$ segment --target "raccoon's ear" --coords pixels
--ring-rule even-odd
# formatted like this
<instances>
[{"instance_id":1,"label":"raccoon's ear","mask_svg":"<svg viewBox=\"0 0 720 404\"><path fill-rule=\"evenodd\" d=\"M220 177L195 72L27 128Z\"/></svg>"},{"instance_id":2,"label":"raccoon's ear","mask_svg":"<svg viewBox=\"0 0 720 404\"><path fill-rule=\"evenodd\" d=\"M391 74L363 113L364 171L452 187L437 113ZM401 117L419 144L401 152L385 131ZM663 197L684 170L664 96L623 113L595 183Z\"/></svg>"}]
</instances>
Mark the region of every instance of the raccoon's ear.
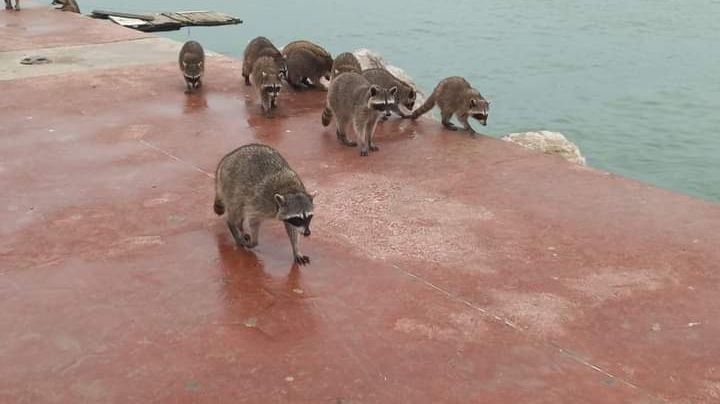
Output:
<instances>
[{"instance_id":1,"label":"raccoon's ear","mask_svg":"<svg viewBox=\"0 0 720 404\"><path fill-rule=\"evenodd\" d=\"M320 193L316 190L308 194L309 198L310 196L311 201L315 200L313 199Z\"/></svg>"},{"instance_id":2,"label":"raccoon's ear","mask_svg":"<svg viewBox=\"0 0 720 404\"><path fill-rule=\"evenodd\" d=\"M335 69L334 71L334 75L336 75L336 77L339 73L339 70Z\"/></svg>"},{"instance_id":3,"label":"raccoon's ear","mask_svg":"<svg viewBox=\"0 0 720 404\"><path fill-rule=\"evenodd\" d=\"M395 86L393 86L393 87L389 89L389 94L394 96L395 94L396 96L397 91L397 87Z\"/></svg>"},{"instance_id":4,"label":"raccoon's ear","mask_svg":"<svg viewBox=\"0 0 720 404\"><path fill-rule=\"evenodd\" d=\"M279 194L275 194L274 197L275 200L278 206L284 206L286 202L285 197Z\"/></svg>"},{"instance_id":5,"label":"raccoon's ear","mask_svg":"<svg viewBox=\"0 0 720 404\"><path fill-rule=\"evenodd\" d=\"M372 85L370 88L370 95L373 97L377 95L379 91L379 87L376 85Z\"/></svg>"}]
</instances>

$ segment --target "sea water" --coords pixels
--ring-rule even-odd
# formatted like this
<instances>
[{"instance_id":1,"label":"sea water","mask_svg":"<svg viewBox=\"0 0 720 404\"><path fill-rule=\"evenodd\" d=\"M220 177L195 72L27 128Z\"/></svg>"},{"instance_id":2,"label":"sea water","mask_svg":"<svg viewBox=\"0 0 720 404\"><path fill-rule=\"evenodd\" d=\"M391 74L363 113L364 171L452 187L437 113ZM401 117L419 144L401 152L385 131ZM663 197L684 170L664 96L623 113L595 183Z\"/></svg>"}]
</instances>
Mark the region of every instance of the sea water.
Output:
<instances>
[{"instance_id":1,"label":"sea water","mask_svg":"<svg viewBox=\"0 0 720 404\"><path fill-rule=\"evenodd\" d=\"M88 13L93 9L148 12L153 11L216 10L244 19L244 25L189 29L161 34L177 40L196 39L206 48L238 58L249 40L261 34L281 46L294 39L309 39L326 47L332 54L363 48L372 49L403 70L428 94L440 79L453 75L464 76L492 102L488 127L477 126L482 133L498 137L511 132L543 129L561 132L578 145L591 166L706 199L720 201L720 0L504 0L404 1L380 0L349 1L333 0L196 1L184 0L81 0L82 11Z\"/></svg>"}]
</instances>

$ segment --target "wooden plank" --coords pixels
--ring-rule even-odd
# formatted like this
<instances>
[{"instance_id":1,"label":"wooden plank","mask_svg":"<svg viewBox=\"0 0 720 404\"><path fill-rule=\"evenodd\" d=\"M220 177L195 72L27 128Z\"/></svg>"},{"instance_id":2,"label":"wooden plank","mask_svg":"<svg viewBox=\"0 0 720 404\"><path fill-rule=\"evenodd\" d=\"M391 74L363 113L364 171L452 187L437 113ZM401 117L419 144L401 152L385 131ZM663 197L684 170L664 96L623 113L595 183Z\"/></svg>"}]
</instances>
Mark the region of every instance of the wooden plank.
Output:
<instances>
[{"instance_id":1,"label":"wooden plank","mask_svg":"<svg viewBox=\"0 0 720 404\"><path fill-rule=\"evenodd\" d=\"M153 21L155 18L155 16L151 15L120 12L113 11L99 10L93 10L91 15L95 18L108 18L112 16L132 19L136 19L146 21Z\"/></svg>"},{"instance_id":2,"label":"wooden plank","mask_svg":"<svg viewBox=\"0 0 720 404\"><path fill-rule=\"evenodd\" d=\"M239 24L243 22L242 20L222 13L211 11L195 11L165 12L149 16L140 14L126 13L98 10L94 10L91 16L95 18L109 18L118 24L146 32L169 31L177 30L183 27L190 26L213 26ZM146 24L138 23L138 19L147 22Z\"/></svg>"},{"instance_id":3,"label":"wooden plank","mask_svg":"<svg viewBox=\"0 0 720 404\"><path fill-rule=\"evenodd\" d=\"M120 25L130 28L138 28L142 26L146 26L152 24L149 22L144 20L133 18L128 18L111 15L107 18Z\"/></svg>"}]
</instances>

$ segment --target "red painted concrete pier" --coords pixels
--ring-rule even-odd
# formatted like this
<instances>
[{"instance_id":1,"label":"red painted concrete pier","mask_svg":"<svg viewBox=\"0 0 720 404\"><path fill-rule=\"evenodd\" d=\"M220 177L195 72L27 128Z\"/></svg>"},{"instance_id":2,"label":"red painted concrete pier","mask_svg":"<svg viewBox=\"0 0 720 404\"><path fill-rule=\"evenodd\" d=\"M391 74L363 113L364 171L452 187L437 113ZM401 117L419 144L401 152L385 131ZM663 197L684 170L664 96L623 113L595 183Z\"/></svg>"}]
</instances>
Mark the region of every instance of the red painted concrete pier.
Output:
<instances>
[{"instance_id":1,"label":"red painted concrete pier","mask_svg":"<svg viewBox=\"0 0 720 404\"><path fill-rule=\"evenodd\" d=\"M0 12L0 306L0 403L248 402L355 403L720 403L720 206L535 153L488 137L477 139L442 130L435 121L388 121L378 131L379 152L360 159L357 150L338 145L333 130L319 125L324 93L284 91L275 118L262 118L256 96L241 82L239 61L216 55L209 57L204 91L187 97L176 63L177 43L96 20L30 5L21 12ZM256 252L235 249L222 219L212 213L214 167L223 153L248 142L262 142L278 148L318 195L312 237L303 241L303 251L312 257L312 265L294 269L287 239L280 224L265 225ZM21 67L20 58L36 54L47 55L55 64Z\"/></svg>"}]
</instances>

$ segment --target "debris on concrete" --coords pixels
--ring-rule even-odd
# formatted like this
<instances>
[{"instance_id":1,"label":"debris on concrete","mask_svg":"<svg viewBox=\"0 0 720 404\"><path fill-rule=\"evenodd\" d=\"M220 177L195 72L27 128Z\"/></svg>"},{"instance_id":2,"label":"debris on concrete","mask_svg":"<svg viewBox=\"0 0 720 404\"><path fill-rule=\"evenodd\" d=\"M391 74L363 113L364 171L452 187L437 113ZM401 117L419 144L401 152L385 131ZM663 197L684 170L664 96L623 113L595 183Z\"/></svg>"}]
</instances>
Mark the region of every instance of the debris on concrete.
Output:
<instances>
[{"instance_id":1,"label":"debris on concrete","mask_svg":"<svg viewBox=\"0 0 720 404\"><path fill-rule=\"evenodd\" d=\"M27 65L31 65L48 64L53 62L47 57L42 55L36 55L34 56L29 56L24 58L19 62L22 64Z\"/></svg>"}]
</instances>

